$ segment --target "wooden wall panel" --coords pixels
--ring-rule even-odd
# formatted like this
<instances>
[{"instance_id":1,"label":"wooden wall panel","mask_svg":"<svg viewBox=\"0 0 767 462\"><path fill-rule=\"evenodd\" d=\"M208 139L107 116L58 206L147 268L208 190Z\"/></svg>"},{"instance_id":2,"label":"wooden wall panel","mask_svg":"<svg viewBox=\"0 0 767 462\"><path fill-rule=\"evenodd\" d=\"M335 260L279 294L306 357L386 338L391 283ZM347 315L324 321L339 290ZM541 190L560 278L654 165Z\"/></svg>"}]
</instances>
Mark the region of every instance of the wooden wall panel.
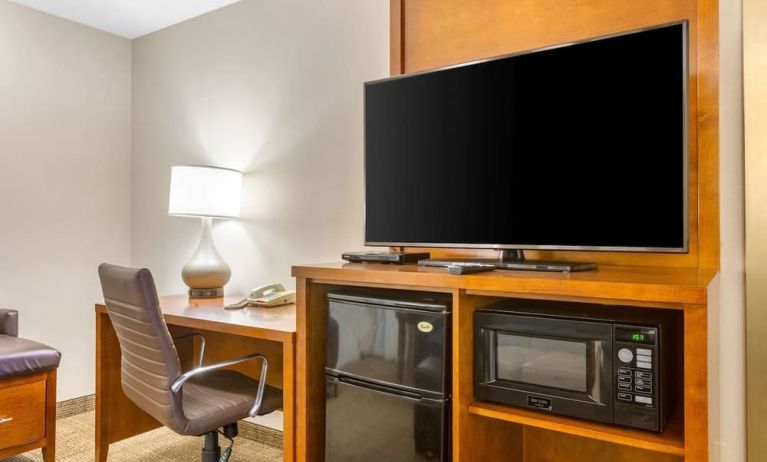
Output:
<instances>
[{"instance_id":1,"label":"wooden wall panel","mask_svg":"<svg viewBox=\"0 0 767 462\"><path fill-rule=\"evenodd\" d=\"M690 22L689 181L689 254L654 254L602 252L527 252L529 257L597 262L602 264L719 268L718 145L718 0L392 0L391 41L392 74L418 71L463 62L686 19ZM495 255L492 251L430 249L435 256L476 254Z\"/></svg>"},{"instance_id":2,"label":"wooden wall panel","mask_svg":"<svg viewBox=\"0 0 767 462\"><path fill-rule=\"evenodd\" d=\"M628 0L405 0L404 5L404 28L406 64L405 71L410 72L572 41L683 19L696 20L696 2L688 0L648 0L641 2Z\"/></svg>"},{"instance_id":3,"label":"wooden wall panel","mask_svg":"<svg viewBox=\"0 0 767 462\"><path fill-rule=\"evenodd\" d=\"M398 75L402 73L404 69L404 44L402 32L403 28L403 22L404 18L402 8L402 0L390 0L390 75Z\"/></svg>"}]
</instances>

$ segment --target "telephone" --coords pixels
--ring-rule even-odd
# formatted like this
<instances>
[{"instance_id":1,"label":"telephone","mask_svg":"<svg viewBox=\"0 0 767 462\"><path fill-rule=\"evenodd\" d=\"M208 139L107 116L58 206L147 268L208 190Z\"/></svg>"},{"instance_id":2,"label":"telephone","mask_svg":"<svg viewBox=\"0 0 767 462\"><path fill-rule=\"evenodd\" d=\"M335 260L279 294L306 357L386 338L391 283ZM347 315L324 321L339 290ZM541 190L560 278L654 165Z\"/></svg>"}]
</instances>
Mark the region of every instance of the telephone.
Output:
<instances>
[{"instance_id":1,"label":"telephone","mask_svg":"<svg viewBox=\"0 0 767 462\"><path fill-rule=\"evenodd\" d=\"M271 283L254 289L249 293L247 297L234 304L225 306L225 309L241 309L248 305L253 306L271 307L294 303L296 294L295 291L286 291L283 285L278 283Z\"/></svg>"}]
</instances>

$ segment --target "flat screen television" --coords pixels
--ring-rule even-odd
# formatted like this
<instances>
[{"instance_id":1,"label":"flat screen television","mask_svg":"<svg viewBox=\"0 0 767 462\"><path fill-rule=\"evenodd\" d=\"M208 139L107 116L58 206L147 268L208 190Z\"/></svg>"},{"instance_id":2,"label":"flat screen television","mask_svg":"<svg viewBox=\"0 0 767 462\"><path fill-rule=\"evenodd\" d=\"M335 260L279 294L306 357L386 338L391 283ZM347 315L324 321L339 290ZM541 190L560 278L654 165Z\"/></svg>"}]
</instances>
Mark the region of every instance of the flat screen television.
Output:
<instances>
[{"instance_id":1,"label":"flat screen television","mask_svg":"<svg viewBox=\"0 0 767 462\"><path fill-rule=\"evenodd\" d=\"M365 83L365 245L470 248L595 250L684 253L688 250L687 145L687 23L682 22Z\"/></svg>"}]
</instances>

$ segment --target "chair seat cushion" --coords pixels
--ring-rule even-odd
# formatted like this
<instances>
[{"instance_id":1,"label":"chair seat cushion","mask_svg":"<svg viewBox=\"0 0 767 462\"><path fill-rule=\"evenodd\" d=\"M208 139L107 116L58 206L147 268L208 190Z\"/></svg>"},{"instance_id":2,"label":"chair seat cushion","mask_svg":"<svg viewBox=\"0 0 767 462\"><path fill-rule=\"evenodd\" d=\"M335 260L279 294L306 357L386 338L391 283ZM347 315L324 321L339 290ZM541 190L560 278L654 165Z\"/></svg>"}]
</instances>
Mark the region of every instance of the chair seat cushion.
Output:
<instances>
[{"instance_id":1,"label":"chair seat cushion","mask_svg":"<svg viewBox=\"0 0 767 462\"><path fill-rule=\"evenodd\" d=\"M230 370L219 370L202 374L189 380L183 387L182 405L188 424L184 434L191 435L199 435L212 430L248 417L248 413L255 400L259 382L238 372ZM266 385L262 405L259 411L259 415L267 414L282 407L282 394L281 390Z\"/></svg>"},{"instance_id":2,"label":"chair seat cushion","mask_svg":"<svg viewBox=\"0 0 767 462\"><path fill-rule=\"evenodd\" d=\"M60 365L61 353L55 349L43 344L26 339L5 335L0 335L0 380L11 377L56 369Z\"/></svg>"}]
</instances>

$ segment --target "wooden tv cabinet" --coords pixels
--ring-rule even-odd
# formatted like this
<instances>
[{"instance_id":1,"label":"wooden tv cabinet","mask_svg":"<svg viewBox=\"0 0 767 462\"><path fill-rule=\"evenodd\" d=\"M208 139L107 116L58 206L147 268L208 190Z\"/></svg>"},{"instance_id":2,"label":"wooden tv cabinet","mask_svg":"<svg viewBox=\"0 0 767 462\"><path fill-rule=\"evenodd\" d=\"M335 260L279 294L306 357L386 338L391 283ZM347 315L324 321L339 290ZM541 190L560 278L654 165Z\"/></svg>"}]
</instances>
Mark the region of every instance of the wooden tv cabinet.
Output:
<instances>
[{"instance_id":1,"label":"wooden tv cabinet","mask_svg":"<svg viewBox=\"0 0 767 462\"><path fill-rule=\"evenodd\" d=\"M692 462L707 461L709 453L709 409L717 409L709 396L715 396L716 370L716 271L685 268L666 268L604 266L595 271L569 274L503 271L457 276L448 274L445 268L423 268L416 265L403 265L335 263L292 267L297 283L296 409L296 459L300 461L324 461L324 393L325 337L327 317L326 294L330 290L346 286L378 287L452 293L453 299L453 460L457 462L482 461L625 461ZM677 310L684 312L684 344L683 398L663 433L659 434L545 414L475 400L473 394L473 339L472 316L475 309L495 300L509 297L575 301Z\"/></svg>"}]
</instances>

